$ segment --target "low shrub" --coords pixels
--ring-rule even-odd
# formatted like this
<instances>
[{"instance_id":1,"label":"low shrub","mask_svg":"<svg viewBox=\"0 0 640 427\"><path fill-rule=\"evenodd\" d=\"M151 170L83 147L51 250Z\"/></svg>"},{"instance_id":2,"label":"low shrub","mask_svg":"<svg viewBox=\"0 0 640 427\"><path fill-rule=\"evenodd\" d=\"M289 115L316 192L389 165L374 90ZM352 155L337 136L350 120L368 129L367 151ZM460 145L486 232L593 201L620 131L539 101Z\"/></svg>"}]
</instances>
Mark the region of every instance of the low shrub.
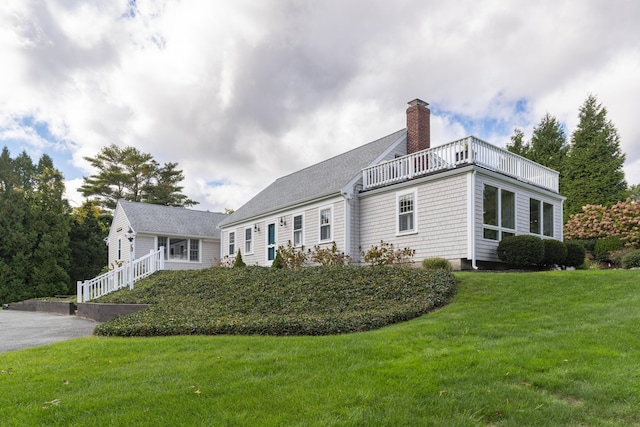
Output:
<instances>
[{"instance_id":1,"label":"low shrub","mask_svg":"<svg viewBox=\"0 0 640 427\"><path fill-rule=\"evenodd\" d=\"M586 262L586 252L583 244L578 241L571 240L566 242L565 243L567 250L567 255L564 264L566 267L583 268Z\"/></svg>"},{"instance_id":2,"label":"low shrub","mask_svg":"<svg viewBox=\"0 0 640 427\"><path fill-rule=\"evenodd\" d=\"M556 265L560 266L564 265L567 255L567 249L566 245L562 242L557 240L549 239L543 239L544 249L544 254L542 264L548 267L552 267Z\"/></svg>"},{"instance_id":3,"label":"low shrub","mask_svg":"<svg viewBox=\"0 0 640 427\"><path fill-rule=\"evenodd\" d=\"M609 253L610 264L616 268L620 268L622 265L622 261L623 257L634 250L630 248L624 248L624 249L613 251Z\"/></svg>"},{"instance_id":4,"label":"low shrub","mask_svg":"<svg viewBox=\"0 0 640 427\"><path fill-rule=\"evenodd\" d=\"M448 260L441 258L428 258L423 260L422 265L424 269L431 270L443 269L449 271L453 270Z\"/></svg>"},{"instance_id":5,"label":"low shrub","mask_svg":"<svg viewBox=\"0 0 640 427\"><path fill-rule=\"evenodd\" d=\"M415 254L415 250L409 248L395 249L393 244L387 243L381 240L380 246L374 245L368 250L365 252L361 252L364 261L372 266L390 266L403 267L411 265L413 262L413 257Z\"/></svg>"},{"instance_id":6,"label":"low shrub","mask_svg":"<svg viewBox=\"0 0 640 427\"><path fill-rule=\"evenodd\" d=\"M640 268L640 249L628 253L622 258L621 263L622 268L628 269L633 268Z\"/></svg>"},{"instance_id":7,"label":"low shrub","mask_svg":"<svg viewBox=\"0 0 640 427\"><path fill-rule=\"evenodd\" d=\"M619 237L615 237L606 237L598 240L595 245L594 250L594 254L597 260L605 262L611 262L610 254L615 251L621 250L623 246Z\"/></svg>"},{"instance_id":8,"label":"low shrub","mask_svg":"<svg viewBox=\"0 0 640 427\"><path fill-rule=\"evenodd\" d=\"M271 267L277 269L283 269L284 267L284 265L282 257L280 251L276 251L276 254L272 263Z\"/></svg>"},{"instance_id":9,"label":"low shrub","mask_svg":"<svg viewBox=\"0 0 640 427\"><path fill-rule=\"evenodd\" d=\"M99 335L134 336L243 334L264 335L326 335L370 330L417 317L448 303L456 292L456 279L450 271L442 270L405 269L354 266L312 267L294 270L248 266L241 269L214 268L194 271L161 271L139 282L134 290L118 291L101 298L96 302L149 303L150 307L137 313L120 317L97 326L95 332Z\"/></svg>"},{"instance_id":10,"label":"low shrub","mask_svg":"<svg viewBox=\"0 0 640 427\"><path fill-rule=\"evenodd\" d=\"M313 252L311 254L311 260L316 263L323 266L342 265L347 265L352 263L351 257L342 252L339 251L335 242L332 242L332 248L322 248L318 245L314 246Z\"/></svg>"},{"instance_id":11,"label":"low shrub","mask_svg":"<svg viewBox=\"0 0 640 427\"><path fill-rule=\"evenodd\" d=\"M544 244L541 238L529 235L507 236L499 242L497 252L499 259L508 264L522 267L538 265L543 261L544 255Z\"/></svg>"},{"instance_id":12,"label":"low shrub","mask_svg":"<svg viewBox=\"0 0 640 427\"><path fill-rule=\"evenodd\" d=\"M246 265L243 260L242 258L240 249L239 248L236 256L235 261L233 265L234 268L239 268L246 267Z\"/></svg>"}]
</instances>

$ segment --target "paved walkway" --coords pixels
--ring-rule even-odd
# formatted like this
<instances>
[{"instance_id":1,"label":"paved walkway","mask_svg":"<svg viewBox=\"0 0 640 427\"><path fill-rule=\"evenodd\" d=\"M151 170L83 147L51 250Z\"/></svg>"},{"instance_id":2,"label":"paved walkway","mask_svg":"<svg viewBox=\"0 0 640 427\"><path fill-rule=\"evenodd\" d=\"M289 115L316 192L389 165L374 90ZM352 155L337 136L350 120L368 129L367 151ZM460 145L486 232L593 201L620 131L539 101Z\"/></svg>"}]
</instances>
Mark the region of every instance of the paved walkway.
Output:
<instances>
[{"instance_id":1,"label":"paved walkway","mask_svg":"<svg viewBox=\"0 0 640 427\"><path fill-rule=\"evenodd\" d=\"M98 323L93 321L75 317L38 312L31 312L12 310L0 310L0 353L15 350L38 346L71 339L91 335Z\"/></svg>"}]
</instances>

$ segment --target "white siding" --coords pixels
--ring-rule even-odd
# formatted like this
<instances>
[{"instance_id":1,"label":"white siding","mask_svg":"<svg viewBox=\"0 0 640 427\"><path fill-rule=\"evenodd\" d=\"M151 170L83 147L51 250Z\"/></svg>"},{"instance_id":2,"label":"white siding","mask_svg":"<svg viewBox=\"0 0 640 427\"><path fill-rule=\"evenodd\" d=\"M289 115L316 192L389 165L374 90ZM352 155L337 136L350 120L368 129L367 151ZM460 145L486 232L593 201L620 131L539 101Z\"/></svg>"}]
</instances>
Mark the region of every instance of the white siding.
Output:
<instances>
[{"instance_id":1,"label":"white siding","mask_svg":"<svg viewBox=\"0 0 640 427\"><path fill-rule=\"evenodd\" d=\"M516 201L516 235L529 234L529 202L531 198L552 204L554 208L554 238L562 241L562 197L543 190L538 190L534 187L520 183L516 180L494 174L484 173L479 171L476 176L475 199L476 223L476 259L483 261L499 261L496 252L498 241L483 239L483 189L485 184L507 190L515 193Z\"/></svg>"},{"instance_id":2,"label":"white siding","mask_svg":"<svg viewBox=\"0 0 640 427\"><path fill-rule=\"evenodd\" d=\"M116 267L116 262L129 261L129 241L124 237L126 232L127 232L130 224L123 210L120 205L117 205L108 238L108 264L110 268ZM118 240L121 239L121 256L118 258Z\"/></svg>"},{"instance_id":3,"label":"white siding","mask_svg":"<svg viewBox=\"0 0 640 427\"><path fill-rule=\"evenodd\" d=\"M297 207L281 213L263 218L250 220L222 229L222 256L233 256L237 255L228 253L228 238L229 232L236 232L236 253L239 247L243 261L248 265L271 265L267 260L267 226L271 223L275 223L276 241L276 247L287 246L288 242L293 242L293 216L303 214L303 240L305 249L311 249L318 244L322 247L329 247L331 243L319 243L319 220L320 210L327 207L332 207L332 220L331 229L332 241L336 242L340 251L344 251L344 229L345 211L344 200L341 195L327 200ZM253 233L254 246L253 254L244 254L244 228L253 227L257 224L260 230ZM281 217L284 221L281 226Z\"/></svg>"},{"instance_id":4,"label":"white siding","mask_svg":"<svg viewBox=\"0 0 640 427\"><path fill-rule=\"evenodd\" d=\"M393 186L379 192L361 195L360 205L361 221L360 227L361 245L364 252L374 245L379 245L381 240L393 244L395 248L410 248L416 251L413 261L420 262L423 258L441 257L451 260L459 260L467 256L467 232L468 228L467 209L467 179L465 173L440 178L434 177L427 180L416 181L415 185ZM417 233L405 235L397 235L396 230L397 213L396 208L396 196L398 192L417 189L416 211L417 219L416 223Z\"/></svg>"}]
</instances>

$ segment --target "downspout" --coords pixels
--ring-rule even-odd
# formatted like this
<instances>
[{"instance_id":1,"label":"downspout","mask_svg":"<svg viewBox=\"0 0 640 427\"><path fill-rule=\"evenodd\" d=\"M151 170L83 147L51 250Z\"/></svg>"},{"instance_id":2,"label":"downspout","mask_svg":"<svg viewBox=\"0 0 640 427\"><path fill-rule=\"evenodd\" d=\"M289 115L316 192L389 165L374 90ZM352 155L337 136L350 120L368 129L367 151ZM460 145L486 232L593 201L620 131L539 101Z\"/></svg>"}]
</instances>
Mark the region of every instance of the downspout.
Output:
<instances>
[{"instance_id":1,"label":"downspout","mask_svg":"<svg viewBox=\"0 0 640 427\"><path fill-rule=\"evenodd\" d=\"M345 250L344 252L346 256L351 256L351 200L353 196L351 192L343 192L342 195L344 197L345 205L345 222L344 226L345 246Z\"/></svg>"},{"instance_id":2,"label":"downspout","mask_svg":"<svg viewBox=\"0 0 640 427\"><path fill-rule=\"evenodd\" d=\"M472 266L473 270L478 270L476 262L476 210L475 206L476 188L476 172L475 167L471 175L471 218L470 224L471 238L471 250Z\"/></svg>"}]
</instances>

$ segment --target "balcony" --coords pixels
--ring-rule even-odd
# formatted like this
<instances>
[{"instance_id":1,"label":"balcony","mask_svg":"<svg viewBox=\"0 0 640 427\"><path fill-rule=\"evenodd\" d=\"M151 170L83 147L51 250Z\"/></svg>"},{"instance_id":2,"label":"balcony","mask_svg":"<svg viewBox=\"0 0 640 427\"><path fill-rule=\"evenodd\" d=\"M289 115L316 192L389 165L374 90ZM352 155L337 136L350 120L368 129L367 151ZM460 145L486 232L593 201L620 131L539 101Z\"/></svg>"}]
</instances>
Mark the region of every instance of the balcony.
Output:
<instances>
[{"instance_id":1,"label":"balcony","mask_svg":"<svg viewBox=\"0 0 640 427\"><path fill-rule=\"evenodd\" d=\"M465 165L474 164L481 167L554 192L558 193L559 172L553 170L515 154L471 136L463 139L394 159L363 169L363 189L368 190L390 185L423 176L456 168Z\"/></svg>"}]
</instances>

